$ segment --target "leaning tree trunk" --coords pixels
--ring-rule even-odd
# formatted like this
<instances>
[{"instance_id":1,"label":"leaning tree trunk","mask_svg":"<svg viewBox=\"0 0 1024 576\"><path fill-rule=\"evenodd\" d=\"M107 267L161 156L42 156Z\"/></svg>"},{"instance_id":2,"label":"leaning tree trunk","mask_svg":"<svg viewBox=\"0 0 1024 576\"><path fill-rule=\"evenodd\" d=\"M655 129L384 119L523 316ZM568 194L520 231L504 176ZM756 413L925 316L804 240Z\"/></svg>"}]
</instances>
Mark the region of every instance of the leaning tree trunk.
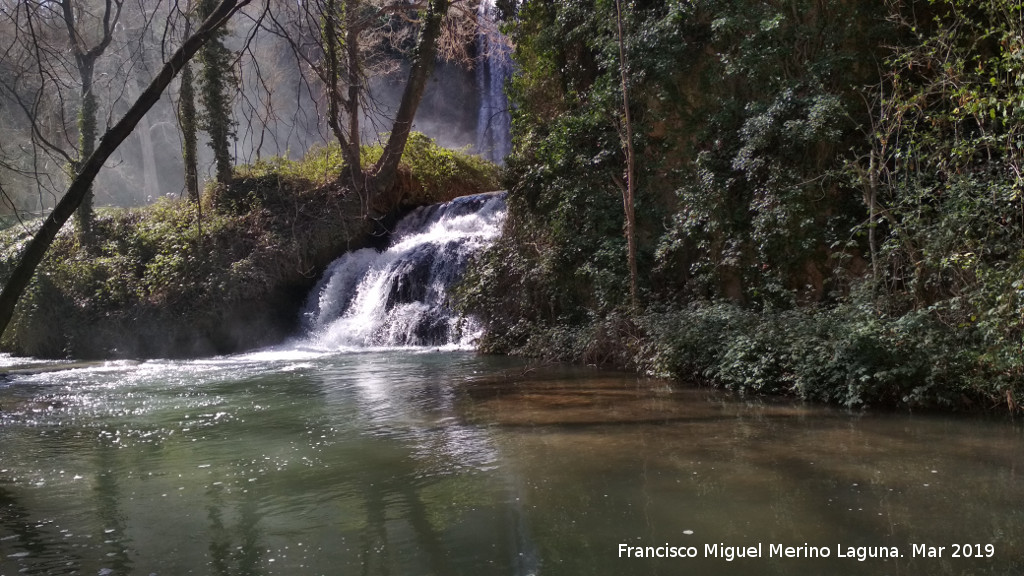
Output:
<instances>
[{"instance_id":1,"label":"leaning tree trunk","mask_svg":"<svg viewBox=\"0 0 1024 576\"><path fill-rule=\"evenodd\" d=\"M367 183L367 187L372 195L379 195L388 191L395 181L400 160L411 131L416 111L421 100L428 80L433 71L437 55L437 44L440 36L442 22L450 4L450 0L430 0L427 6L424 21L405 88L390 136L380 159L373 168Z\"/></svg>"},{"instance_id":2,"label":"leaning tree trunk","mask_svg":"<svg viewBox=\"0 0 1024 576\"><path fill-rule=\"evenodd\" d=\"M236 11L250 2L250 0L223 0L211 13L196 33L189 37L164 66L148 87L139 97L121 120L103 135L96 150L81 166L66 192L29 243L0 293L0 336L4 332L12 317L17 303L27 287L36 270L59 231L84 200L96 175L105 162L124 140L128 138L143 116L153 107L176 74Z\"/></svg>"}]
</instances>

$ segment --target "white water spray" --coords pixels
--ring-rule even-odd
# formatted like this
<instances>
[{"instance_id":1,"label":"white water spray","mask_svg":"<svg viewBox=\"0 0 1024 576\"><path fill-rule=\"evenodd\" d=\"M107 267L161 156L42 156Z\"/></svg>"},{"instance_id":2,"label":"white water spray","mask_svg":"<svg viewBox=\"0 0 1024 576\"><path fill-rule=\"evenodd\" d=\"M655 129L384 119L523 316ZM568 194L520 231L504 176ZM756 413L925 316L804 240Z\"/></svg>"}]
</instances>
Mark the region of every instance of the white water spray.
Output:
<instances>
[{"instance_id":1,"label":"white water spray","mask_svg":"<svg viewBox=\"0 0 1024 576\"><path fill-rule=\"evenodd\" d=\"M461 277L471 256L489 245L498 236L505 213L504 193L491 193L458 198L448 203L418 208L400 221L393 232L391 245L384 253L368 248L346 254L332 263L310 296L306 307L305 318L309 344L317 348L333 349L404 346L470 346L480 332L471 319L461 317L450 309L448 299L450 287Z\"/></svg>"}]
</instances>

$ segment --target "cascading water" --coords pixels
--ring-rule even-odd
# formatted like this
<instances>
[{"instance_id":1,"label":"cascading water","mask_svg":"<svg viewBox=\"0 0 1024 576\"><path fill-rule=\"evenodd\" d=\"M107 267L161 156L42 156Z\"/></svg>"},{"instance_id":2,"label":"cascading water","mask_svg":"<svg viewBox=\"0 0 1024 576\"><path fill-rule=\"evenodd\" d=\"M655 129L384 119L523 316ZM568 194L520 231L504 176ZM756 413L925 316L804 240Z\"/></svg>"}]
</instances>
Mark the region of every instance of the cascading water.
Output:
<instances>
[{"instance_id":1,"label":"cascading water","mask_svg":"<svg viewBox=\"0 0 1024 576\"><path fill-rule=\"evenodd\" d=\"M400 221L393 232L390 247L382 252L369 248L353 251L337 259L330 266L308 299L305 316L309 344L318 348L339 349L359 347L470 345L478 331L472 320L461 317L450 309L447 300L449 288L461 277L471 256L489 245L499 233L505 213L504 193L490 193L458 198L447 203L418 208Z\"/></svg>"},{"instance_id":2,"label":"cascading water","mask_svg":"<svg viewBox=\"0 0 1024 576\"><path fill-rule=\"evenodd\" d=\"M481 32L477 35L476 47L481 60L476 69L476 80L480 100L476 136L476 150L478 154L496 163L502 163L511 150L511 138L510 133L511 123L507 98L504 90L505 84L512 74L512 65L508 43L498 30L496 22L496 10L493 0L484 0L479 4L478 17Z\"/></svg>"}]
</instances>

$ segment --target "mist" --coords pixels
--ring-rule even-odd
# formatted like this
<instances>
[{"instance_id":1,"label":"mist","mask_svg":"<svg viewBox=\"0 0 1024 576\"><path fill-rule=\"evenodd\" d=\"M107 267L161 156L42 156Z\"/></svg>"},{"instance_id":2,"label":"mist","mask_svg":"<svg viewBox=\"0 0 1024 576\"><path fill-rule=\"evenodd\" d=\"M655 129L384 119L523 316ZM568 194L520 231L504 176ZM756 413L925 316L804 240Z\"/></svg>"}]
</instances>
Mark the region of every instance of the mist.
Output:
<instances>
[{"instance_id":1,"label":"mist","mask_svg":"<svg viewBox=\"0 0 1024 576\"><path fill-rule=\"evenodd\" d=\"M261 15L251 6L245 16L230 23L225 45L236 52L237 91L232 104L235 126L233 157L237 166L276 156L299 158L311 149L334 141L325 124L326 106L322 90L307 78L302 63L282 38L252 25ZM503 88L511 68L492 71L486 57L487 48L477 45L472 51L480 56L460 63L438 61L416 115L413 130L426 134L447 148L465 149L501 163L508 147L480 133L494 133L494 93L501 96L499 123L508 124ZM100 172L93 187L95 206L135 206L149 204L163 196L180 197L185 194L182 139L178 124L179 85L177 80ZM126 7L107 52L96 62L96 92L99 104L99 134L115 122L142 91L185 26L173 5L161 3L154 7ZM67 162L58 154L34 148L26 115L0 112L0 129L11 136L0 145L0 186L6 198L0 214L42 215L54 205L66 186ZM361 140L366 144L380 142L388 133L407 77L408 63L399 60L388 73L371 76L361 119ZM50 123L54 132L48 136L71 155L77 142L75 84L70 77L58 87L39 89L61 93ZM199 135L199 170L201 185L213 179L213 154L202 131ZM0 95L0 111L16 110L15 91L29 89L12 81ZM166 28L140 20L147 15L166 19ZM66 59L48 64L54 69L69 68ZM502 141L507 140L507 127L496 132ZM0 64L0 77L6 66Z\"/></svg>"}]
</instances>

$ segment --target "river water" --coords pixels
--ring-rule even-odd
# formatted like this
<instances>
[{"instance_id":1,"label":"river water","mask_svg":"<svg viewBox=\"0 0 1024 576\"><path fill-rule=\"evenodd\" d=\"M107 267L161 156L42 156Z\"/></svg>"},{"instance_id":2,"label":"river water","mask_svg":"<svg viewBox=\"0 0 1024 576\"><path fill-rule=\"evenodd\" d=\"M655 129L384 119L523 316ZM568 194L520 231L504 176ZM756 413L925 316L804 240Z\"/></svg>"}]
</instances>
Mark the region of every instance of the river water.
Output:
<instances>
[{"instance_id":1,"label":"river water","mask_svg":"<svg viewBox=\"0 0 1024 576\"><path fill-rule=\"evenodd\" d=\"M497 574L1020 574L1024 568L1024 435L1018 423L964 418L878 413L856 414L800 404L743 400L622 374L451 351L416 349L339 353L294 348L206 360L103 364L43 374L13 376L0 384L0 574ZM827 551L829 558L778 558L772 545ZM634 545L676 555L693 550L697 558L634 558ZM902 557L858 559L881 547ZM726 558L751 546L760 557Z\"/></svg>"}]
</instances>

